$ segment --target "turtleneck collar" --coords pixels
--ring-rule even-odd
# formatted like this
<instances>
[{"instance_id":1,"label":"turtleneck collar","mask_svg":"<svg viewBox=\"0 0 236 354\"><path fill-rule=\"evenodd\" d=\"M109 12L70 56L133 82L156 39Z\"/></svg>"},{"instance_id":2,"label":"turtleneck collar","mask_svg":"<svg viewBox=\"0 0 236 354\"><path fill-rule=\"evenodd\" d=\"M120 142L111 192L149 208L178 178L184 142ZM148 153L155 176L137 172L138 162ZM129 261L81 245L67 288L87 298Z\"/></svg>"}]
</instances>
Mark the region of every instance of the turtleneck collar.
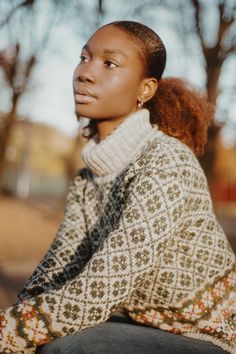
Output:
<instances>
[{"instance_id":1,"label":"turtleneck collar","mask_svg":"<svg viewBox=\"0 0 236 354\"><path fill-rule=\"evenodd\" d=\"M147 109L143 109L131 115L115 129L103 140L99 141L99 140L97 135L87 142L82 151L82 156L85 163L92 171L96 176L104 176L116 174L126 167L132 159L152 137L157 132L157 126L153 127L150 123L150 114Z\"/></svg>"}]
</instances>

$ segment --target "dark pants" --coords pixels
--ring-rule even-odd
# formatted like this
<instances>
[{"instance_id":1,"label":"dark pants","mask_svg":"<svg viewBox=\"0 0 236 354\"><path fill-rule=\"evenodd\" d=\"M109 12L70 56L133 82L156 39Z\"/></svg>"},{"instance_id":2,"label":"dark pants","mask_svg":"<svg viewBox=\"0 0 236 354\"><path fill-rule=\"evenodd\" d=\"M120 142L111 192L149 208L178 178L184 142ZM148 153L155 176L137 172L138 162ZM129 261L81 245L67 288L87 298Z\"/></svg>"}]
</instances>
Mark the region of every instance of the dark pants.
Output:
<instances>
[{"instance_id":1,"label":"dark pants","mask_svg":"<svg viewBox=\"0 0 236 354\"><path fill-rule=\"evenodd\" d=\"M212 343L191 338L185 337L181 335L174 334L154 328L140 325L124 316L112 316L108 321L97 326L89 328L66 337L59 338L47 344L37 348L36 353L41 354L124 354L198 354L226 354L227 352Z\"/></svg>"}]
</instances>

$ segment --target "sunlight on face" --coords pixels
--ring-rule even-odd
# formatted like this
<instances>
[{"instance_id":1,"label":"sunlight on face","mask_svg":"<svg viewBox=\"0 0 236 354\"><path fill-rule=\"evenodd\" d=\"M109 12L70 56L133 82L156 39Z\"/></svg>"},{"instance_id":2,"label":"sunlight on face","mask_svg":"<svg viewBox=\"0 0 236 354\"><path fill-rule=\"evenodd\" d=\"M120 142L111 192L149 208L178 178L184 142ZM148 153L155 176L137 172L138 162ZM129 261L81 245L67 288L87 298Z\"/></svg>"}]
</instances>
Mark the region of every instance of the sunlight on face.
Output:
<instances>
[{"instance_id":1,"label":"sunlight on face","mask_svg":"<svg viewBox=\"0 0 236 354\"><path fill-rule=\"evenodd\" d=\"M83 48L80 62L76 68L74 73L73 84L75 96L76 113L81 116L97 119L113 119L125 117L136 111L137 108L138 94L142 80L143 66L137 52L137 48L124 31L112 25L108 25L98 30L89 40Z\"/></svg>"}]
</instances>

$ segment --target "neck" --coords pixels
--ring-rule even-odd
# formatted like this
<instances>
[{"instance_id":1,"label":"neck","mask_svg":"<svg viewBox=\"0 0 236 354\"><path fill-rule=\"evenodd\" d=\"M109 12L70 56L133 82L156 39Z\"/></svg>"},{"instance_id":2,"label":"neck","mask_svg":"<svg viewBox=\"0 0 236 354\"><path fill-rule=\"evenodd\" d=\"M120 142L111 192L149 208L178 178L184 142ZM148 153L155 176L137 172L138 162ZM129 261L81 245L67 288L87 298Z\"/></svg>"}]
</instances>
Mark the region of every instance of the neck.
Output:
<instances>
[{"instance_id":1,"label":"neck","mask_svg":"<svg viewBox=\"0 0 236 354\"><path fill-rule=\"evenodd\" d=\"M125 116L119 118L111 119L97 120L97 126L98 136L100 141L105 139L107 136L111 134L113 130L117 128L120 124L128 118L128 116L135 112L131 112L129 115Z\"/></svg>"},{"instance_id":2,"label":"neck","mask_svg":"<svg viewBox=\"0 0 236 354\"><path fill-rule=\"evenodd\" d=\"M82 153L83 159L86 164L93 172L97 176L111 176L118 173L138 154L139 154L143 146L156 134L157 126L153 127L150 123L149 112L146 108L136 112L125 119L114 129L110 133L106 138L101 141L100 140L98 135L88 141L84 147Z\"/></svg>"}]
</instances>

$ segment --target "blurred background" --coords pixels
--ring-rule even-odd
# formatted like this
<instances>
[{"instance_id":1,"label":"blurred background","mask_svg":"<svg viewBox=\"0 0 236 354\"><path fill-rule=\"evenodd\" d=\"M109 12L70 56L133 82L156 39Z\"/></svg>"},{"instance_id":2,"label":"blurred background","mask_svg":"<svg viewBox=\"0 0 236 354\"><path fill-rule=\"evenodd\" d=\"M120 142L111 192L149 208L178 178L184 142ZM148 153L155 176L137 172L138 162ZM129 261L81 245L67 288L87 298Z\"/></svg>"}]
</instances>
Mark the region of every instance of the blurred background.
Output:
<instances>
[{"instance_id":1,"label":"blurred background","mask_svg":"<svg viewBox=\"0 0 236 354\"><path fill-rule=\"evenodd\" d=\"M46 251L56 232L63 213L68 184L75 172L82 164L80 152L84 142L80 135L78 123L75 116L72 88L72 75L80 57L81 48L92 33L101 25L116 20L126 19L139 21L153 28L160 36L166 45L168 57L165 76L176 76L184 78L197 87L205 91L209 101L216 105L216 117L210 128L206 152L200 161L207 176L217 215L233 248L236 252L236 0L114 0L0 0L0 308L4 308L11 303Z\"/></svg>"}]
</instances>

